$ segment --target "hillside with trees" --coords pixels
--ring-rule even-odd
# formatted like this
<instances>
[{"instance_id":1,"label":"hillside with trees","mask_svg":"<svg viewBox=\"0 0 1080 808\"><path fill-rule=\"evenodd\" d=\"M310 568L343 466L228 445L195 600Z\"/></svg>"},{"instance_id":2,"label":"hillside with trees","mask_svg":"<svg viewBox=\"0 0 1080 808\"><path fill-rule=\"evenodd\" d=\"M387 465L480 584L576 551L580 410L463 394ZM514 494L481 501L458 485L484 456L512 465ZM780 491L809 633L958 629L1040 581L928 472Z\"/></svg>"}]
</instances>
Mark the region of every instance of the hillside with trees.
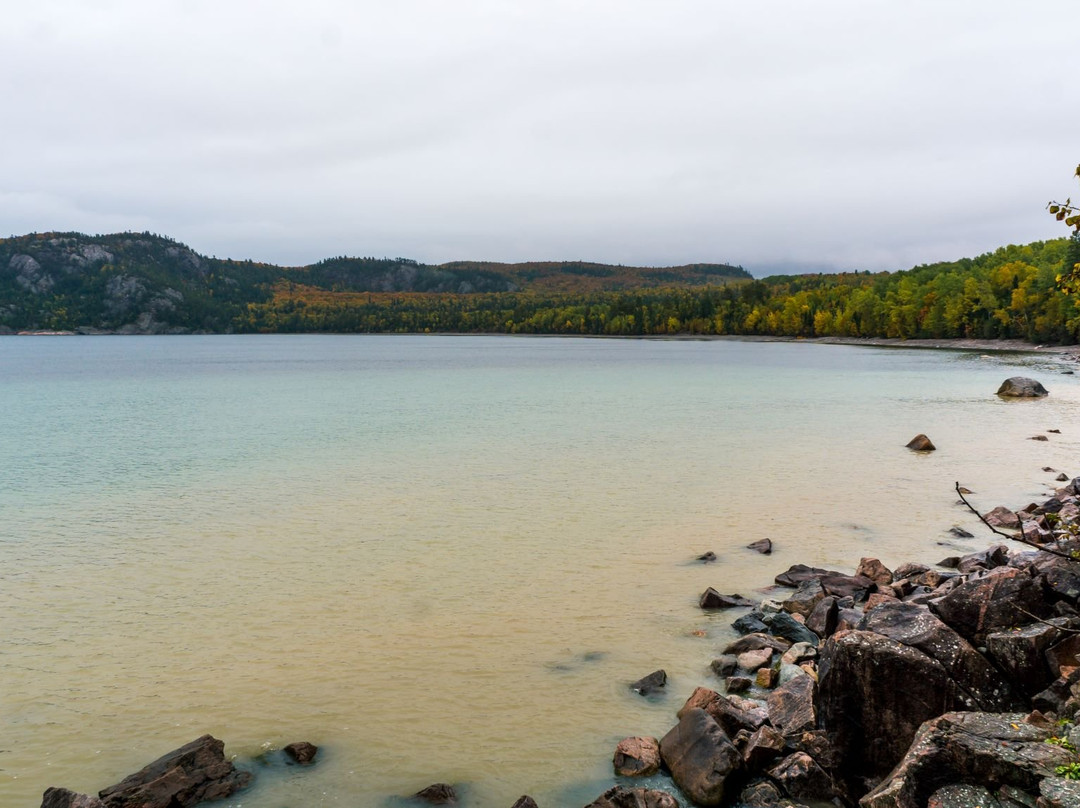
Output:
<instances>
[{"instance_id":1,"label":"hillside with trees","mask_svg":"<svg viewBox=\"0 0 1080 808\"><path fill-rule=\"evenodd\" d=\"M1058 290L1058 275L1080 262L1080 236L1005 248L973 258L925 265L897 272L796 275L753 280L741 267L707 263L665 268L625 267L579 262L516 263L456 262L435 266L404 259L332 258L310 266L292 268L202 256L173 240L149 234L94 236L55 233L0 239L0 328L8 332L45 329L140 333L260 333L289 332L392 333L435 332L644 336L667 335L756 335L800 337L1017 339L1045 343L1080 342L1080 312L1075 298Z\"/></svg>"}]
</instances>

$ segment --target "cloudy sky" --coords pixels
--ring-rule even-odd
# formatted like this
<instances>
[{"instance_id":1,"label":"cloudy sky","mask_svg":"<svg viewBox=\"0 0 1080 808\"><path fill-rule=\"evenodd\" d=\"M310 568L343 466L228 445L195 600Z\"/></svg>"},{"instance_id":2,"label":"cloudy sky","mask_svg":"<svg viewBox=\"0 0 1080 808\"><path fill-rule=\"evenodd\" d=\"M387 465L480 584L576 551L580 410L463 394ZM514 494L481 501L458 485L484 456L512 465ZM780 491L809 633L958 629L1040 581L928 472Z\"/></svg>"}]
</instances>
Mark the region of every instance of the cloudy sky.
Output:
<instances>
[{"instance_id":1,"label":"cloudy sky","mask_svg":"<svg viewBox=\"0 0 1080 808\"><path fill-rule=\"evenodd\" d=\"M206 254L301 265L335 254L413 257L422 261L568 259L655 265L708 261L739 263L756 272L897 268L984 252L997 246L1065 235L1042 208L1050 198L1080 193L1071 175L1080 159L1080 87L1076 44L1080 6L1076 0L950 2L651 0L305 0L40 0L6 4L0 29L0 232L148 230L169 235Z\"/></svg>"}]
</instances>

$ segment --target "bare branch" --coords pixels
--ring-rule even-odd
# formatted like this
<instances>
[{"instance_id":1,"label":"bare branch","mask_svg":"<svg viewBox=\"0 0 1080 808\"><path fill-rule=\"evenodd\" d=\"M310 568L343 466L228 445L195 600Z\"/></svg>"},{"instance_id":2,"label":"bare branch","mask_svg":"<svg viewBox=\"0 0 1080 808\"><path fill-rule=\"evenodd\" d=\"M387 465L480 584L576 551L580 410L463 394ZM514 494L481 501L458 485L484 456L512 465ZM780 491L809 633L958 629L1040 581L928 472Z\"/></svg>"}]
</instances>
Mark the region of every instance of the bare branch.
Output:
<instances>
[{"instance_id":1,"label":"bare branch","mask_svg":"<svg viewBox=\"0 0 1080 808\"><path fill-rule=\"evenodd\" d=\"M955 489L962 502L977 516L984 525L994 533L1007 539L1021 543L1043 552L1073 561L1080 560L1071 555L1036 543L1028 539L1024 533L1023 526L1023 521L1015 511L1013 513L1019 523L1019 536L1014 536L997 529L988 522L979 511L970 504L962 492L960 484L956 481Z\"/></svg>"}]
</instances>

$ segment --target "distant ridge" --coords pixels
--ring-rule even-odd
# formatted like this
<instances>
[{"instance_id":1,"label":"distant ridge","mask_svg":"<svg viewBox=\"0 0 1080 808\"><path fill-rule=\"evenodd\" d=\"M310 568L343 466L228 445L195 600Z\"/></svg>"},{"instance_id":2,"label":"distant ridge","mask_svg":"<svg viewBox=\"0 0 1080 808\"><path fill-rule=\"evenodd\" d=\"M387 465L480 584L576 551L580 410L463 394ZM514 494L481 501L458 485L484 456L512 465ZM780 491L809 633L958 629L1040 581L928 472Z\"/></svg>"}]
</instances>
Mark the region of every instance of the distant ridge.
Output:
<instances>
[{"instance_id":1,"label":"distant ridge","mask_svg":"<svg viewBox=\"0 0 1080 808\"><path fill-rule=\"evenodd\" d=\"M0 239L0 329L6 332L25 330L70 330L139 333L225 332L233 330L235 320L249 305L267 302L283 285L330 293L416 293L448 295L524 292L577 294L657 287L689 288L749 281L752 277L741 267L722 264L693 264L671 267L628 267L578 261L507 264L464 260L432 266L408 259L335 257L304 267L283 267L265 263L207 257L168 237L147 233L93 234L49 232Z\"/></svg>"}]
</instances>

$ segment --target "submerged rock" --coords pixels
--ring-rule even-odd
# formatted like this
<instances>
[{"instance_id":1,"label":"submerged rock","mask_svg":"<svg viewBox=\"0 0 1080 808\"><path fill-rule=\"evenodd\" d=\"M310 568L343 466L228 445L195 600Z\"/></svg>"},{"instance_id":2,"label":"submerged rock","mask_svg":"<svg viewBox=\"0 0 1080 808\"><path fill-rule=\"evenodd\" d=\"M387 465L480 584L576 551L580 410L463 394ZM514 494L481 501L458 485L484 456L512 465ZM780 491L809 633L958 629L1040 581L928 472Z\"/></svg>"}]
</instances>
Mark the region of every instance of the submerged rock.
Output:
<instances>
[{"instance_id":1,"label":"submerged rock","mask_svg":"<svg viewBox=\"0 0 1080 808\"><path fill-rule=\"evenodd\" d=\"M223 799L248 785L252 779L252 773L236 769L223 753L224 743L209 735L205 735L165 755L118 783L99 792L99 796L107 808L188 808L204 801Z\"/></svg>"},{"instance_id":2,"label":"submerged rock","mask_svg":"<svg viewBox=\"0 0 1080 808\"><path fill-rule=\"evenodd\" d=\"M765 538L747 545L747 548L765 555L770 555L774 546L770 538Z\"/></svg>"},{"instance_id":3,"label":"submerged rock","mask_svg":"<svg viewBox=\"0 0 1080 808\"><path fill-rule=\"evenodd\" d=\"M936 450L936 446L932 442L926 435L920 433L907 443L906 447L914 451L927 452Z\"/></svg>"},{"instance_id":4,"label":"submerged rock","mask_svg":"<svg viewBox=\"0 0 1080 808\"><path fill-rule=\"evenodd\" d=\"M1042 397L1048 395L1048 390L1040 383L1033 379L1025 377L1010 377L1004 381L997 391L997 396L1010 397Z\"/></svg>"},{"instance_id":5,"label":"submerged rock","mask_svg":"<svg viewBox=\"0 0 1080 808\"><path fill-rule=\"evenodd\" d=\"M630 789L617 785L608 790L585 808L679 808L679 804L673 796L663 791L642 788Z\"/></svg>"},{"instance_id":6,"label":"submerged rock","mask_svg":"<svg viewBox=\"0 0 1080 808\"><path fill-rule=\"evenodd\" d=\"M621 776L649 776L658 772L661 764L659 740L649 737L629 737L620 741L614 754L613 764L616 775Z\"/></svg>"},{"instance_id":7,"label":"submerged rock","mask_svg":"<svg viewBox=\"0 0 1080 808\"><path fill-rule=\"evenodd\" d=\"M318 751L318 747L308 742L295 742L284 747L283 750L288 756L301 765L308 765L313 761Z\"/></svg>"},{"instance_id":8,"label":"submerged rock","mask_svg":"<svg viewBox=\"0 0 1080 808\"><path fill-rule=\"evenodd\" d=\"M723 595L712 587L708 587L699 599L699 607L703 609L720 609L752 607L756 605L755 601L746 598L739 594Z\"/></svg>"},{"instance_id":9,"label":"submerged rock","mask_svg":"<svg viewBox=\"0 0 1080 808\"><path fill-rule=\"evenodd\" d=\"M418 799L433 805L445 805L456 804L457 800L457 795L455 790L451 785L444 783L436 783L425 788L414 794L414 798Z\"/></svg>"},{"instance_id":10,"label":"submerged rock","mask_svg":"<svg viewBox=\"0 0 1080 808\"><path fill-rule=\"evenodd\" d=\"M662 668L646 676L630 685L630 689L635 691L644 696L665 687L667 680L667 674Z\"/></svg>"}]
</instances>

